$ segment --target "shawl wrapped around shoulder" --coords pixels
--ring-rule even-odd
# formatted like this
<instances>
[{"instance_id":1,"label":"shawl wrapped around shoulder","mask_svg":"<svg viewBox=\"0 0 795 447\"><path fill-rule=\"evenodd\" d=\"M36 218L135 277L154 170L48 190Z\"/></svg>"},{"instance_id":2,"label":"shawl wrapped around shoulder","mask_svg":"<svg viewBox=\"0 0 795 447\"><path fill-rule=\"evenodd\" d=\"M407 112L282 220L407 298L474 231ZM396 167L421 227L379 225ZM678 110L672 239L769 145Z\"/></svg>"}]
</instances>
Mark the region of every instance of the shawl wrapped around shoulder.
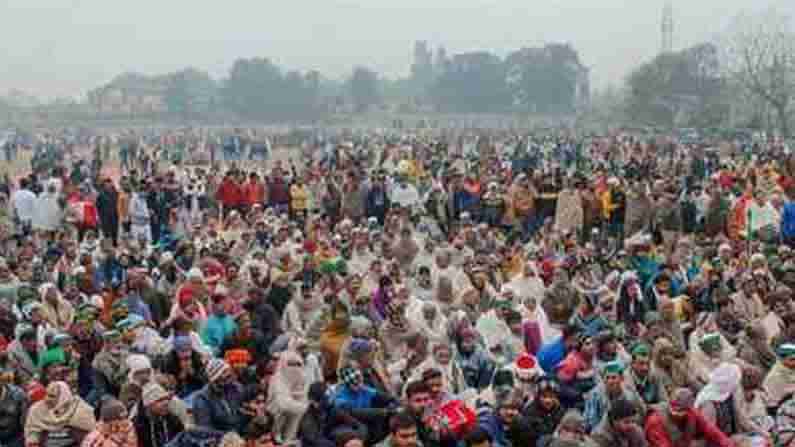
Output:
<instances>
[{"instance_id":1,"label":"shawl wrapped around shoulder","mask_svg":"<svg viewBox=\"0 0 795 447\"><path fill-rule=\"evenodd\" d=\"M40 437L45 433L59 430L67 427L83 431L90 432L96 428L96 422L93 409L80 398L72 395L68 388L62 387L59 403L53 408L49 407L46 401L39 401L31 406L25 424L26 443L37 443L41 441ZM50 386L64 383L57 382Z\"/></svg>"}]
</instances>

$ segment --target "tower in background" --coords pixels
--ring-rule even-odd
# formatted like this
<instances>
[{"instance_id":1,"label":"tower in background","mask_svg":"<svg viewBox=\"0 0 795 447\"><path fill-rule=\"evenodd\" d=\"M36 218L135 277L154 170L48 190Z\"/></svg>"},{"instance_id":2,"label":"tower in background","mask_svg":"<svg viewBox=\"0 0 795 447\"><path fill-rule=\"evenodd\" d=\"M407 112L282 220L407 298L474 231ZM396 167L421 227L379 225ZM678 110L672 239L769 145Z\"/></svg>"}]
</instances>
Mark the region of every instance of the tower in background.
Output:
<instances>
[{"instance_id":1,"label":"tower in background","mask_svg":"<svg viewBox=\"0 0 795 447\"><path fill-rule=\"evenodd\" d=\"M661 27L662 42L661 47L661 53L671 53L673 49L674 22L672 0L665 0L663 11Z\"/></svg>"}]
</instances>

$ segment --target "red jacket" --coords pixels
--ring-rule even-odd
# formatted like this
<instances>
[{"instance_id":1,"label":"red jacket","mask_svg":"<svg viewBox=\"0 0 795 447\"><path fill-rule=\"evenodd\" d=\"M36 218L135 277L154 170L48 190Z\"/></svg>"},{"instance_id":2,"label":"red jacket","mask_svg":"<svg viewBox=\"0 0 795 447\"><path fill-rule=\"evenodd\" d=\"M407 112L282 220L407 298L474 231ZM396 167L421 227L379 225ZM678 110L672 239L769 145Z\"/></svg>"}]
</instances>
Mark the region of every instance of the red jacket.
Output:
<instances>
[{"instance_id":1,"label":"red jacket","mask_svg":"<svg viewBox=\"0 0 795 447\"><path fill-rule=\"evenodd\" d=\"M262 204L265 200L265 188L263 184L258 182L252 182L250 181L243 186L243 188L247 206L248 205L251 206L255 204Z\"/></svg>"},{"instance_id":2,"label":"red jacket","mask_svg":"<svg viewBox=\"0 0 795 447\"><path fill-rule=\"evenodd\" d=\"M688 410L687 417L688 423L693 425L692 433L688 433L688 429L680 427L683 437L674 443L667 430L664 417L659 411L655 410L650 413L646 420L645 428L646 436L649 446L660 447L692 447L696 440L705 440L707 445L718 447L735 447L735 443L715 425L706 419L701 412L692 408Z\"/></svg>"},{"instance_id":3,"label":"red jacket","mask_svg":"<svg viewBox=\"0 0 795 447\"><path fill-rule=\"evenodd\" d=\"M241 186L231 179L228 178L223 180L218 189L216 195L216 199L222 203L226 207L236 207L245 204L245 198Z\"/></svg>"}]
</instances>

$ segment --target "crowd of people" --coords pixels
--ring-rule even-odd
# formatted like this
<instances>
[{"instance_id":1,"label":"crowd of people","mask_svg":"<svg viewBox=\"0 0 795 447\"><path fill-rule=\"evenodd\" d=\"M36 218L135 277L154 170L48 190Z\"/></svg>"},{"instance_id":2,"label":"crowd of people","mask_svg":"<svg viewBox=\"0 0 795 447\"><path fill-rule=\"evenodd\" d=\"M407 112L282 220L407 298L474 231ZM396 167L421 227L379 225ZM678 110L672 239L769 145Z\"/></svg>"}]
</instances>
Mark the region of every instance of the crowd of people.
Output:
<instances>
[{"instance_id":1,"label":"crowd of people","mask_svg":"<svg viewBox=\"0 0 795 447\"><path fill-rule=\"evenodd\" d=\"M244 132L218 138L215 146L188 140L168 130L145 140L132 131L69 143L50 134L6 150L7 157L33 150L32 170L0 183L0 446L9 447L178 447L182 446L427 447L795 446L795 251L795 163L785 142L772 138L754 141L691 141L618 133L598 138L565 132L527 135L509 131L332 132L275 156L270 139L252 140ZM186 163L186 155L206 152L208 164ZM105 169L117 157L119 170Z\"/></svg>"}]
</instances>

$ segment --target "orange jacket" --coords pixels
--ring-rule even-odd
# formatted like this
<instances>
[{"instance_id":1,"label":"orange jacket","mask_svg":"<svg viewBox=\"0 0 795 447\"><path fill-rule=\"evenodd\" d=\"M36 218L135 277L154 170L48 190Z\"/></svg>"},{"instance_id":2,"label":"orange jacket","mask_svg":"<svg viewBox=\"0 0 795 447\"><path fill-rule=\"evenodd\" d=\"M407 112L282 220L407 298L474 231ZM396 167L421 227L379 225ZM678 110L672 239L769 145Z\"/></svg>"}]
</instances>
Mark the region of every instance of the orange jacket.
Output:
<instances>
[{"instance_id":1,"label":"orange jacket","mask_svg":"<svg viewBox=\"0 0 795 447\"><path fill-rule=\"evenodd\" d=\"M249 182L245 184L243 188L244 192L244 195L247 205L251 206L258 203L261 204L266 201L266 192L265 187L262 183L258 182L253 182L249 181Z\"/></svg>"}]
</instances>

